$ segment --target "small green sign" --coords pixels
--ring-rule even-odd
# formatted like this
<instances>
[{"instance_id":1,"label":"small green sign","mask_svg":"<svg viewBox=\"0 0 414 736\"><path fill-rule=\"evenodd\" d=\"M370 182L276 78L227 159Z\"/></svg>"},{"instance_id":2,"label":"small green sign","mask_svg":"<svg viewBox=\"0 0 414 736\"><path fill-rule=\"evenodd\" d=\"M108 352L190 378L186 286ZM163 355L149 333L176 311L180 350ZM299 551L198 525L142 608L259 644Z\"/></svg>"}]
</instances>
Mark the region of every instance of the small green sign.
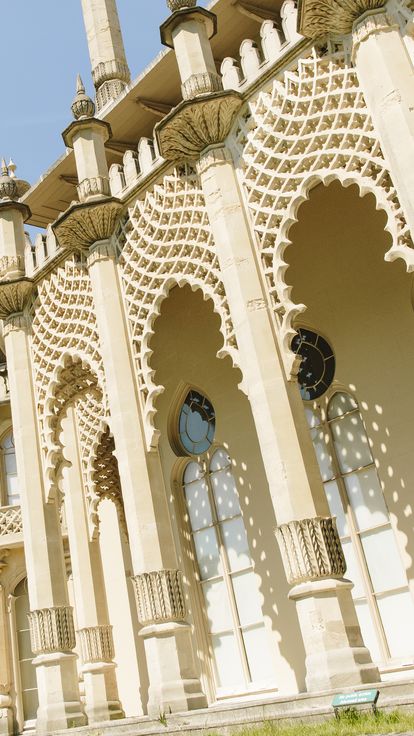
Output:
<instances>
[{"instance_id":1,"label":"small green sign","mask_svg":"<svg viewBox=\"0 0 414 736\"><path fill-rule=\"evenodd\" d=\"M353 693L339 694L335 695L332 702L334 708L350 706L368 704L375 705L379 696L379 690L373 689L358 691Z\"/></svg>"}]
</instances>

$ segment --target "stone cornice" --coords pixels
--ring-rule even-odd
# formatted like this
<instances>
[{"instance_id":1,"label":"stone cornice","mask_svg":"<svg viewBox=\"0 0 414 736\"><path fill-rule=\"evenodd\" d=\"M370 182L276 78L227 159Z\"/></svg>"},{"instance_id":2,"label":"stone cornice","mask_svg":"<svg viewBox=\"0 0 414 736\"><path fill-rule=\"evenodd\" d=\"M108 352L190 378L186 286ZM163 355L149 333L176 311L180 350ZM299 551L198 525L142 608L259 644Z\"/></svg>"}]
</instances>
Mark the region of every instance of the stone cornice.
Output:
<instances>
[{"instance_id":1,"label":"stone cornice","mask_svg":"<svg viewBox=\"0 0 414 736\"><path fill-rule=\"evenodd\" d=\"M102 200L89 203L74 203L52 226L60 246L65 249L87 251L95 242L109 239L113 233L116 221L122 208L121 202L115 198L103 198Z\"/></svg>"},{"instance_id":2,"label":"stone cornice","mask_svg":"<svg viewBox=\"0 0 414 736\"><path fill-rule=\"evenodd\" d=\"M64 142L67 147L72 148L74 137L85 130L88 131L95 129L101 132L105 143L111 138L112 133L110 124L106 121L95 118L83 118L81 119L72 121L66 129L62 133L62 137Z\"/></svg>"},{"instance_id":3,"label":"stone cornice","mask_svg":"<svg viewBox=\"0 0 414 736\"><path fill-rule=\"evenodd\" d=\"M222 143L229 133L235 116L242 104L243 98L238 92L230 91L224 91L205 96L201 96L193 100L186 100L182 102L168 115L156 125L155 131L160 152L165 159L172 160L197 160L201 152L208 147Z\"/></svg>"},{"instance_id":4,"label":"stone cornice","mask_svg":"<svg viewBox=\"0 0 414 736\"><path fill-rule=\"evenodd\" d=\"M217 33L217 16L213 13L202 7L190 7L186 6L175 11L160 27L161 42L170 48L174 48L173 37L173 32L177 26L193 20L206 24L209 40Z\"/></svg>"},{"instance_id":5,"label":"stone cornice","mask_svg":"<svg viewBox=\"0 0 414 736\"><path fill-rule=\"evenodd\" d=\"M12 209L19 210L22 215L24 223L31 218L31 213L30 208L25 204L21 202L15 200L9 199L0 199L0 217L2 210L8 210Z\"/></svg>"},{"instance_id":6,"label":"stone cornice","mask_svg":"<svg viewBox=\"0 0 414 736\"><path fill-rule=\"evenodd\" d=\"M298 7L298 29L299 33L306 37L315 38L327 33L342 34L351 33L353 25L358 18L368 11L374 11L382 8L386 5L386 0L299 0Z\"/></svg>"}]
</instances>

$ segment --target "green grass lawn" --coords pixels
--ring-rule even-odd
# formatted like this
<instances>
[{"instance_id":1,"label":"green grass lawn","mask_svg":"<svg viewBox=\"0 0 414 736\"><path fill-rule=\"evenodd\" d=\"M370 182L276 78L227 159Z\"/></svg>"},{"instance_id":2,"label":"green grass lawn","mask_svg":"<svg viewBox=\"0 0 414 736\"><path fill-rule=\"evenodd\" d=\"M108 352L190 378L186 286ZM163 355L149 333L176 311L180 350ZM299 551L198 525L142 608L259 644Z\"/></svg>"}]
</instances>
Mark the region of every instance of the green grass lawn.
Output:
<instances>
[{"instance_id":1,"label":"green grass lawn","mask_svg":"<svg viewBox=\"0 0 414 736\"><path fill-rule=\"evenodd\" d=\"M387 713L380 711L375 715L361 713L351 710L343 713L338 719L333 718L318 724L312 724L296 721L290 725L285 723L280 725L276 722L267 722L260 726L243 729L237 732L237 736L356 736L364 734L390 734L414 731L414 714L396 711Z\"/></svg>"}]
</instances>

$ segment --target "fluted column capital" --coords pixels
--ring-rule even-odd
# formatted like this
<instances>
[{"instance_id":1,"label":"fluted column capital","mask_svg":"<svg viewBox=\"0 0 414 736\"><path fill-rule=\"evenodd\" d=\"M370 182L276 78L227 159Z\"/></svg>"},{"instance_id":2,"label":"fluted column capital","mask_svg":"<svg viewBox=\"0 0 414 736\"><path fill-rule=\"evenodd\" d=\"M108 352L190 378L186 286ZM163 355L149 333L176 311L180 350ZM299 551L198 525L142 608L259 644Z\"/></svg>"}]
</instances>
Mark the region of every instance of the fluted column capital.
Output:
<instances>
[{"instance_id":1,"label":"fluted column capital","mask_svg":"<svg viewBox=\"0 0 414 736\"><path fill-rule=\"evenodd\" d=\"M76 643L73 618L73 609L69 606L60 606L55 607L33 610L28 613L31 643L32 652L36 655L71 652L74 648Z\"/></svg>"},{"instance_id":2,"label":"fluted column capital","mask_svg":"<svg viewBox=\"0 0 414 736\"><path fill-rule=\"evenodd\" d=\"M316 517L306 519L294 520L278 526L276 530L276 536L281 552L288 584L295 585L299 583L313 581L331 577L343 577L346 571L346 564L334 517Z\"/></svg>"},{"instance_id":3,"label":"fluted column capital","mask_svg":"<svg viewBox=\"0 0 414 736\"><path fill-rule=\"evenodd\" d=\"M172 569L170 570L165 569L133 576L132 580L134 585L137 603L138 619L142 625L146 625L179 621L184 621L186 616L186 609L182 585L182 571Z\"/></svg>"},{"instance_id":4,"label":"fluted column capital","mask_svg":"<svg viewBox=\"0 0 414 736\"><path fill-rule=\"evenodd\" d=\"M298 30L304 37L315 38L327 33L342 34L346 34L351 32L354 24L364 13L381 9L385 6L387 0L299 0L298 7Z\"/></svg>"}]
</instances>

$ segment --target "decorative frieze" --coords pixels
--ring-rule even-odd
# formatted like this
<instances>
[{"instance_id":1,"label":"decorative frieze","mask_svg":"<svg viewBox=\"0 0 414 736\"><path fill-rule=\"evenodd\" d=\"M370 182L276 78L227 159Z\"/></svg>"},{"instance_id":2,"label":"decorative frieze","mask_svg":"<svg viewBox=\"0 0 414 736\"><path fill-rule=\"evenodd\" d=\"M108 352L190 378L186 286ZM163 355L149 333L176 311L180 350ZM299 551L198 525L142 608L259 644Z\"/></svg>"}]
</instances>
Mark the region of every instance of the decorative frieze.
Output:
<instances>
[{"instance_id":1,"label":"decorative frieze","mask_svg":"<svg viewBox=\"0 0 414 736\"><path fill-rule=\"evenodd\" d=\"M138 617L141 624L145 625L185 620L186 609L182 586L182 573L178 570L159 570L131 577L134 585L137 603Z\"/></svg>"},{"instance_id":2,"label":"decorative frieze","mask_svg":"<svg viewBox=\"0 0 414 736\"><path fill-rule=\"evenodd\" d=\"M299 32L303 35L310 38L316 38L326 33L343 34L351 33L354 22L362 15L368 11L377 10L385 6L387 0L302 0L299 4L298 8L299 18Z\"/></svg>"},{"instance_id":3,"label":"decorative frieze","mask_svg":"<svg viewBox=\"0 0 414 736\"><path fill-rule=\"evenodd\" d=\"M28 613L32 652L36 655L58 652L71 652L76 645L72 607L66 606L54 607L35 610Z\"/></svg>"},{"instance_id":4,"label":"decorative frieze","mask_svg":"<svg viewBox=\"0 0 414 736\"><path fill-rule=\"evenodd\" d=\"M88 627L78 630L78 634L80 643L82 660L84 664L100 662L112 663L114 656L114 645L111 625L100 625L102 626Z\"/></svg>"},{"instance_id":5,"label":"decorative frieze","mask_svg":"<svg viewBox=\"0 0 414 736\"><path fill-rule=\"evenodd\" d=\"M293 585L303 582L329 577L343 577L346 571L346 564L336 525L336 519L329 517L316 517L308 519L295 520L277 527L276 536L281 552L288 583Z\"/></svg>"},{"instance_id":6,"label":"decorative frieze","mask_svg":"<svg viewBox=\"0 0 414 736\"><path fill-rule=\"evenodd\" d=\"M184 101L170 112L171 113L158 123L155 129L160 153L165 158L171 160L183 159L197 160L201 151L210 146L222 143L228 135L235 116L242 104L242 98L239 93L231 91L213 93L207 98L202 97Z\"/></svg>"},{"instance_id":7,"label":"decorative frieze","mask_svg":"<svg viewBox=\"0 0 414 736\"><path fill-rule=\"evenodd\" d=\"M76 204L69 208L52 226L61 247L71 250L88 250L91 245L97 241L109 239L114 231L116 221L121 210L121 203L113 198L108 198L98 203L90 203Z\"/></svg>"}]
</instances>

